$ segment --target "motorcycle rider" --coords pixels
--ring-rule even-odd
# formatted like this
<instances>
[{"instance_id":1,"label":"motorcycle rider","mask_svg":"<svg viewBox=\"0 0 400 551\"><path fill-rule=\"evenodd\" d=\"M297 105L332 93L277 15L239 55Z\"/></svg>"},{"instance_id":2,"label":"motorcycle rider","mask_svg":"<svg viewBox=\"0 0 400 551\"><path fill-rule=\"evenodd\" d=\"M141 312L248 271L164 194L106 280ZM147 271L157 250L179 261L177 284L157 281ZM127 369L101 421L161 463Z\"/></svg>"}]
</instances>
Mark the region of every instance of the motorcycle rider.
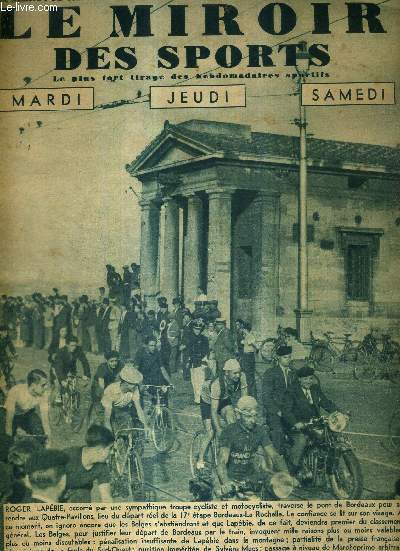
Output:
<instances>
[{"instance_id":1,"label":"motorcycle rider","mask_svg":"<svg viewBox=\"0 0 400 551\"><path fill-rule=\"evenodd\" d=\"M326 397L316 379L314 375L314 369L308 366L304 366L297 371L297 377L292 383L283 399L282 408L282 417L289 428L292 444L290 452L290 458L292 466L292 474L297 474L300 468L302 456L307 444L307 437L303 430L311 419L321 416L321 408L330 413L339 410L335 403Z\"/></svg>"}]
</instances>

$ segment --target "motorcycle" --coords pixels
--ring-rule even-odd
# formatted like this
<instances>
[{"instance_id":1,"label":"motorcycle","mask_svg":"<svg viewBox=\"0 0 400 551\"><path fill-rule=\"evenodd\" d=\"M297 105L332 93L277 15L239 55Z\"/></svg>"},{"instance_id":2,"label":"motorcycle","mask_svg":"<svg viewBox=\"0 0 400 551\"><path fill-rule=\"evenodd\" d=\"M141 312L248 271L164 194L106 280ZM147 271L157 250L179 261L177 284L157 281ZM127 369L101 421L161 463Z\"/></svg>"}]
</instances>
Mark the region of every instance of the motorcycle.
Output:
<instances>
[{"instance_id":1,"label":"motorcycle","mask_svg":"<svg viewBox=\"0 0 400 551\"><path fill-rule=\"evenodd\" d=\"M302 483L315 488L324 488L328 487L337 499L360 499L363 488L363 477L360 463L353 450L350 440L347 435L343 433L349 421L349 417L339 412L333 412L327 417L323 416L311 419L302 429L309 439L303 455L299 472L299 477Z\"/></svg>"}]
</instances>

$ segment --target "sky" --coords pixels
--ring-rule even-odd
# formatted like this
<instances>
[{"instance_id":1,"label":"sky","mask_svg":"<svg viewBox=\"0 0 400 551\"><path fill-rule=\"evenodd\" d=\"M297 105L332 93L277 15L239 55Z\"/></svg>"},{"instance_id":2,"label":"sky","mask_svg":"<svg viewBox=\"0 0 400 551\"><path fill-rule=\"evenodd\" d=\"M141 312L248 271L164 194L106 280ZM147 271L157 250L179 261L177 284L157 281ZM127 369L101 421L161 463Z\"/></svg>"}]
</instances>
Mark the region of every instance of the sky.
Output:
<instances>
[{"instance_id":1,"label":"sky","mask_svg":"<svg viewBox=\"0 0 400 551\"><path fill-rule=\"evenodd\" d=\"M148 103L84 112L20 113L0 113L1 183L0 210L0 286L3 291L19 293L38 291L45 292L55 285L68 292L91 292L104 282L106 263L114 264L119 270L124 263L139 262L140 214L137 197L128 187L140 193L140 184L127 173L125 168L162 129L165 119L175 123L193 118L250 124L254 131L297 134L292 120L298 116L297 98L291 95L296 85L284 75L292 70L282 66L282 55L276 55L276 68L248 69L244 59L241 65L226 72L267 72L280 74L279 78L247 80L247 107L238 109L198 109L150 110ZM213 54L220 45L235 44L246 53L246 44L274 44L283 40L293 44L300 40L299 35L310 43L328 44L331 60L328 66L315 70L329 73L329 77L308 79L313 82L371 82L394 81L398 87L400 79L400 51L398 44L400 13L400 0L388 0L381 5L381 20L387 33L381 34L348 34L346 20L331 24L331 35L306 34L312 27L312 4L303 0L286 2L297 13L297 26L286 36L273 36L262 31L257 22L258 13L269 2L242 0L232 2L239 12L238 19L243 37L203 37L202 1L188 0L188 37L168 37L169 7L163 1L153 3L152 29L155 37L129 37L109 38L112 27L110 2L102 0L60 0L58 6L80 5L81 14L75 23L82 25L80 38L47 39L48 16L42 13L16 14L16 32L22 32L29 25L32 29L32 38L24 40L0 40L0 88L22 88L25 76L33 79L29 87L57 87L54 79L64 75L66 86L94 85L96 105L149 92L149 82L130 80L130 75L164 75L163 85L178 82L171 78L173 73L191 77L194 72L205 72L217 68ZM398 146L400 142L399 104L392 106L328 108L316 107L308 109L309 131L314 137ZM72 71L54 71L54 47L70 47L82 51L100 41L113 52L119 46L135 47L138 59L137 67L129 71L118 69L86 71L86 53L82 53L82 66ZM207 45L212 52L210 59L202 61L198 71L184 69L184 45ZM177 46L182 63L173 71L157 68L157 48L165 44ZM346 2L330 0L330 21L346 16ZM71 83L71 77L95 77L94 83ZM123 80L107 81L102 76L121 76ZM239 81L224 79L223 84Z\"/></svg>"}]
</instances>

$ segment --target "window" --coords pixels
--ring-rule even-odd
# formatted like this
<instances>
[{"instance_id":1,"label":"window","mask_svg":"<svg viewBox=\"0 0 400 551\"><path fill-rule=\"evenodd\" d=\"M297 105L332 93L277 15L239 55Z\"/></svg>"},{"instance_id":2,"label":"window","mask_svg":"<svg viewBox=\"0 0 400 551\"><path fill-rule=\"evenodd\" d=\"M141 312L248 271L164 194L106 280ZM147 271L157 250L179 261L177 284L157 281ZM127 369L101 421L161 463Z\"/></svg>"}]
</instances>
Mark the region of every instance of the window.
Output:
<instances>
[{"instance_id":1,"label":"window","mask_svg":"<svg viewBox=\"0 0 400 551\"><path fill-rule=\"evenodd\" d=\"M251 246L242 246L237 249L238 273L238 298L253 298L253 250Z\"/></svg>"},{"instance_id":2,"label":"window","mask_svg":"<svg viewBox=\"0 0 400 551\"><path fill-rule=\"evenodd\" d=\"M370 247L367 245L349 244L347 250L347 297L349 300L362 301L370 301L371 272L371 258Z\"/></svg>"}]
</instances>

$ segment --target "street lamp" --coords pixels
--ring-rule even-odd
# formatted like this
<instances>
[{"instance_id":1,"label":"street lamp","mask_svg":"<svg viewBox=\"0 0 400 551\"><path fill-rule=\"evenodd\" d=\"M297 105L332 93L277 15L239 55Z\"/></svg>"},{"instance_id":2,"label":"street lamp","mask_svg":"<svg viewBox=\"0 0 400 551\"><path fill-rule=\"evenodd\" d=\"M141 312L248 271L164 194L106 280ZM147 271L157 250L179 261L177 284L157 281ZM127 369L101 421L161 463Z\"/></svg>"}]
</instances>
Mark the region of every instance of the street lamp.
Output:
<instances>
[{"instance_id":1,"label":"street lamp","mask_svg":"<svg viewBox=\"0 0 400 551\"><path fill-rule=\"evenodd\" d=\"M306 110L301 99L301 87L305 80L310 64L310 58L306 42L299 42L299 50L296 57L297 85L297 92L299 99L299 118L294 121L299 130L299 179L298 202L298 226L299 230L298 239L298 288L297 295L296 324L298 339L302 342L309 340L311 325L311 316L312 312L308 308L308 270L307 237L307 131Z\"/></svg>"}]
</instances>

